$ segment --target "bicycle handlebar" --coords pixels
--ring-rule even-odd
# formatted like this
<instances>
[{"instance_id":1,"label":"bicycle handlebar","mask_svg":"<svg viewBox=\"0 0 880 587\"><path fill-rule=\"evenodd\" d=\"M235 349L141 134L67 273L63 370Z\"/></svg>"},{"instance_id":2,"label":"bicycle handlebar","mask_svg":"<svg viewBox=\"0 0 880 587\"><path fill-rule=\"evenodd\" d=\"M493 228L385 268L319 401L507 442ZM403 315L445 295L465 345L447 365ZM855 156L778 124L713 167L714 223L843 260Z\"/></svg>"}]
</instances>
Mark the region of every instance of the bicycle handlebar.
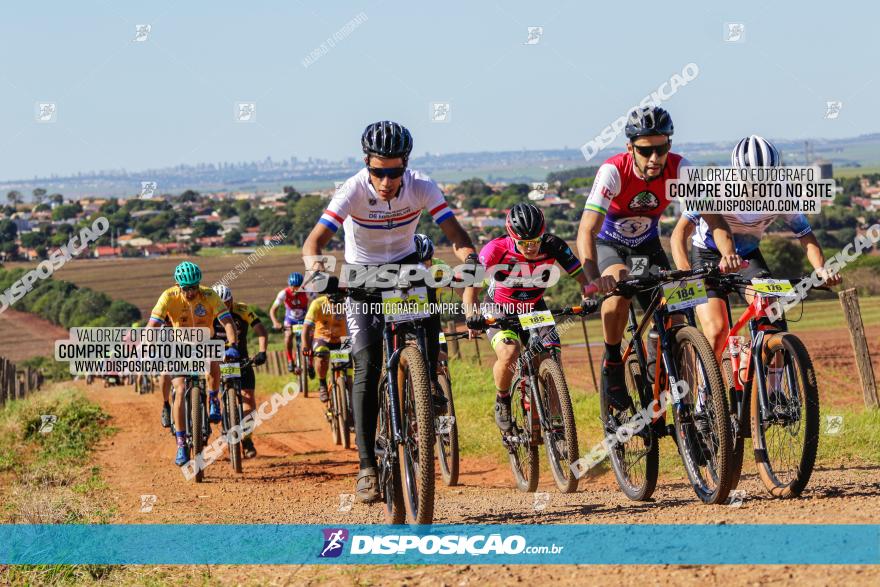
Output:
<instances>
[{"instance_id":1,"label":"bicycle handlebar","mask_svg":"<svg viewBox=\"0 0 880 587\"><path fill-rule=\"evenodd\" d=\"M490 327L496 326L503 327L521 327L517 316L507 314L502 316L482 316L474 317L468 325L468 328L484 331ZM553 311L550 312L554 317L567 316L580 316L589 314L595 312L599 307L599 302L595 300L586 300L585 305L574 306Z\"/></svg>"}]
</instances>

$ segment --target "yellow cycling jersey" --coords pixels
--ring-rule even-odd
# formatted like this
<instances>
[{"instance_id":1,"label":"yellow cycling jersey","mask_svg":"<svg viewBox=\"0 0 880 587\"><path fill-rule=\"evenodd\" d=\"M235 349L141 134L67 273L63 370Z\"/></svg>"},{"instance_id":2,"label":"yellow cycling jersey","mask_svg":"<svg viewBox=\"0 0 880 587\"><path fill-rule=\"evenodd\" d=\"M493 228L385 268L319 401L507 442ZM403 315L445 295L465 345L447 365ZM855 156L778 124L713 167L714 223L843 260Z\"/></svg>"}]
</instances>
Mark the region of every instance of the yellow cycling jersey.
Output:
<instances>
[{"instance_id":1,"label":"yellow cycling jersey","mask_svg":"<svg viewBox=\"0 0 880 587\"><path fill-rule=\"evenodd\" d=\"M335 313L336 305L331 302L327 295L316 297L311 303L305 318L305 324L312 324L315 328L314 339L322 339L334 343L339 342L342 337L347 335L347 327L345 314L339 313Z\"/></svg>"},{"instance_id":2,"label":"yellow cycling jersey","mask_svg":"<svg viewBox=\"0 0 880 587\"><path fill-rule=\"evenodd\" d=\"M176 285L164 291L151 312L150 321L164 325L166 315L174 327L205 327L213 329L213 323L215 319L231 318L230 313L218 295L211 288L200 286L199 291L192 301L188 301L180 287Z\"/></svg>"}]
</instances>

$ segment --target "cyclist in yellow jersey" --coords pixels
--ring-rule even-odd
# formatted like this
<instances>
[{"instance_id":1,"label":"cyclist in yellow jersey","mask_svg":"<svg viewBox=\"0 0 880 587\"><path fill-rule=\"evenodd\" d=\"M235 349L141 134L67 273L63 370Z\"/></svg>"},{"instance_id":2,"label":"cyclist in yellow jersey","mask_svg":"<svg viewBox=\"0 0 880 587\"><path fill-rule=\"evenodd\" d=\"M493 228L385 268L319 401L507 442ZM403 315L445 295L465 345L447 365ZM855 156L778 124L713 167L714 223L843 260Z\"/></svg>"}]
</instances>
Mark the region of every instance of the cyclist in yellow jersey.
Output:
<instances>
[{"instance_id":1,"label":"cyclist in yellow jersey","mask_svg":"<svg viewBox=\"0 0 880 587\"><path fill-rule=\"evenodd\" d=\"M326 378L329 365L329 352L341 347L341 338L348 334L345 311L336 312L339 308L326 294L312 300L305 317L303 332L303 355L315 355L315 367L319 380L319 399L323 402L328 402L329 398ZM338 291L338 278L330 275L325 290L333 292Z\"/></svg>"},{"instance_id":2,"label":"cyclist in yellow jersey","mask_svg":"<svg viewBox=\"0 0 880 587\"><path fill-rule=\"evenodd\" d=\"M223 325L227 335L226 359L237 360L240 356L236 347L237 341L237 332L230 313L219 297L212 289L200 286L202 275L200 268L192 262L183 262L176 267L174 275L177 285L165 290L151 312L148 327L157 328L164 326L166 315L174 328L193 327L204 327L212 330L215 317ZM185 380L184 376L176 376L171 381L175 389L173 418L178 449L175 464L182 466L190 460L185 441L184 386ZM215 424L221 420L220 405L218 396L219 380L219 366L215 361L210 367L207 377L209 392L209 420Z\"/></svg>"}]
</instances>

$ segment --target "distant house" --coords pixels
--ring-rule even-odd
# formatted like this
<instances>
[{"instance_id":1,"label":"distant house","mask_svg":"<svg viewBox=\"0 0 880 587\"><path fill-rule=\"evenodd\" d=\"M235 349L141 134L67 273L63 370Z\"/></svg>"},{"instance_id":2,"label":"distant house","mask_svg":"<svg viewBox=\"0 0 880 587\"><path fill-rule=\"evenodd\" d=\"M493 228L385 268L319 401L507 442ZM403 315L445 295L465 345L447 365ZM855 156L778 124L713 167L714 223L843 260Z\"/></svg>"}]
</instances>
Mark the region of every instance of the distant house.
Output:
<instances>
[{"instance_id":1,"label":"distant house","mask_svg":"<svg viewBox=\"0 0 880 587\"><path fill-rule=\"evenodd\" d=\"M162 212L158 210L139 210L137 211L131 212L130 216L133 218L140 218L145 217L156 216Z\"/></svg>"},{"instance_id":2,"label":"distant house","mask_svg":"<svg viewBox=\"0 0 880 587\"><path fill-rule=\"evenodd\" d=\"M240 225L240 220L239 216L233 216L229 218L221 221L220 223L224 231L228 230L237 229Z\"/></svg>"},{"instance_id":3,"label":"distant house","mask_svg":"<svg viewBox=\"0 0 880 587\"><path fill-rule=\"evenodd\" d=\"M94 250L93 254L95 258L109 258L122 256L122 247L104 246L97 246Z\"/></svg>"},{"instance_id":4,"label":"distant house","mask_svg":"<svg viewBox=\"0 0 880 587\"><path fill-rule=\"evenodd\" d=\"M247 232L243 233L240 239L240 243L243 245L252 245L257 243L259 237L258 233L254 232Z\"/></svg>"},{"instance_id":5,"label":"distant house","mask_svg":"<svg viewBox=\"0 0 880 587\"><path fill-rule=\"evenodd\" d=\"M205 247L223 246L223 237L219 236L207 236L205 237L200 237L195 240L200 245Z\"/></svg>"}]
</instances>

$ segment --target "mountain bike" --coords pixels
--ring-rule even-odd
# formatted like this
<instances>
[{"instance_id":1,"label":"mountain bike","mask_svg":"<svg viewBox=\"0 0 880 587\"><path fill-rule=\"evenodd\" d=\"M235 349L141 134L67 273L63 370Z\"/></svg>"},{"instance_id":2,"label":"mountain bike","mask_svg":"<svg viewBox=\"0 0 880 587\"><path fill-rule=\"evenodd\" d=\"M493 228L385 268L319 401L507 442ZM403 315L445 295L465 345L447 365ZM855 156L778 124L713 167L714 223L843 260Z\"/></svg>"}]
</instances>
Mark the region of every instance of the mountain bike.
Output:
<instances>
[{"instance_id":1,"label":"mountain bike","mask_svg":"<svg viewBox=\"0 0 880 587\"><path fill-rule=\"evenodd\" d=\"M635 308L630 304L627 331L632 335L623 354L626 386L632 404L625 410L618 410L600 393L600 415L608 441L611 464L619 487L632 500L647 501L655 491L659 468L659 439L670 434L675 440L690 483L698 497L706 504L725 503L731 487L732 435L724 384L714 352L703 334L693 324L693 307L708 300L702 276L708 273L708 268L684 271L660 271L650 276L630 278L619 282L614 290L599 300L616 295L631 298L643 290L655 293L641 320L637 320ZM648 376L648 355L642 339L652 322L659 336L647 338L656 350L653 381ZM672 316L683 311L692 324L674 323ZM674 425L667 425L666 413L671 408Z\"/></svg>"},{"instance_id":2,"label":"mountain bike","mask_svg":"<svg viewBox=\"0 0 880 587\"><path fill-rule=\"evenodd\" d=\"M352 408L352 379L348 372L352 367L350 340L346 338L338 349L331 349L329 356L331 375L331 380L329 393L330 401L326 414L331 430L334 443L347 449L351 447L351 433L354 422Z\"/></svg>"},{"instance_id":3,"label":"mountain bike","mask_svg":"<svg viewBox=\"0 0 880 587\"><path fill-rule=\"evenodd\" d=\"M448 355L441 354L438 360L438 382L440 390L447 402L447 409L445 415L438 416L435 422L435 428L437 439L436 447L442 478L446 486L454 486L458 484L459 468L459 452L458 429L452 391L452 381L448 365ZM445 344L447 340L467 338L468 332L444 333L440 332L440 343Z\"/></svg>"},{"instance_id":4,"label":"mountain bike","mask_svg":"<svg viewBox=\"0 0 880 587\"><path fill-rule=\"evenodd\" d=\"M225 362L220 364L220 371L222 383L222 396L221 403L222 407L221 432L227 439L227 444L230 456L230 463L235 473L242 473L243 451L241 442L243 434L241 424L244 418L241 381L241 370L251 366L253 362L251 358L245 358L235 362Z\"/></svg>"},{"instance_id":5,"label":"mountain bike","mask_svg":"<svg viewBox=\"0 0 880 587\"><path fill-rule=\"evenodd\" d=\"M575 492L579 479L570 466L578 459L578 440L571 399L561 365L558 346L550 344L534 335L528 337L528 344L523 342L525 332L554 325L557 317L582 315L598 308L598 304L583 307L577 306L556 311L540 310L518 315L487 316L475 321L474 329L483 330L491 326L515 332L522 343L516 371L510 388L512 425L509 431L501 434L502 442L508 453L510 464L518 489L524 492L533 492L537 489L539 474L538 446L544 444L552 475L559 490L564 493Z\"/></svg>"},{"instance_id":6,"label":"mountain bike","mask_svg":"<svg viewBox=\"0 0 880 587\"><path fill-rule=\"evenodd\" d=\"M136 393L141 394L153 393L155 390L155 384L152 376L145 373L134 374L134 384Z\"/></svg>"},{"instance_id":7,"label":"mountain bike","mask_svg":"<svg viewBox=\"0 0 880 587\"><path fill-rule=\"evenodd\" d=\"M378 463L378 484L385 505L386 521L391 524L411 523L418 524L431 524L433 519L435 493L434 482L434 447L435 441L434 414L426 337L426 319L430 317L425 308L428 299L427 288L399 282L397 290L381 291L381 299L385 309L385 323L383 329L384 364L379 385L379 413L376 442L376 455ZM370 295L362 290L349 291L353 300L375 302L377 294Z\"/></svg>"},{"instance_id":8,"label":"mountain bike","mask_svg":"<svg viewBox=\"0 0 880 587\"><path fill-rule=\"evenodd\" d=\"M204 374L189 374L185 376L184 389L185 415L185 442L189 456L199 464L198 457L206 445L211 433L210 423L208 417ZM194 480L198 483L203 481L204 470L198 465ZM173 406L177 390L172 385L171 394ZM172 434L176 434L173 417L170 425Z\"/></svg>"},{"instance_id":9,"label":"mountain bike","mask_svg":"<svg viewBox=\"0 0 880 587\"><path fill-rule=\"evenodd\" d=\"M764 486L775 497L787 498L799 496L808 483L812 473L818 448L820 419L819 398L816 375L809 353L799 338L788 331L784 318L772 323L766 312L772 303L792 294L793 286L806 278L791 280L777 280L761 277L748 279L734 273L709 277L714 286L726 294L737 292L754 294L752 301L734 324L728 296L724 295L730 329L722 361L730 395L731 419L735 443L733 453L733 487L739 481L744 453L744 439L751 435L757 469ZM738 333L748 326L750 342Z\"/></svg>"}]
</instances>

